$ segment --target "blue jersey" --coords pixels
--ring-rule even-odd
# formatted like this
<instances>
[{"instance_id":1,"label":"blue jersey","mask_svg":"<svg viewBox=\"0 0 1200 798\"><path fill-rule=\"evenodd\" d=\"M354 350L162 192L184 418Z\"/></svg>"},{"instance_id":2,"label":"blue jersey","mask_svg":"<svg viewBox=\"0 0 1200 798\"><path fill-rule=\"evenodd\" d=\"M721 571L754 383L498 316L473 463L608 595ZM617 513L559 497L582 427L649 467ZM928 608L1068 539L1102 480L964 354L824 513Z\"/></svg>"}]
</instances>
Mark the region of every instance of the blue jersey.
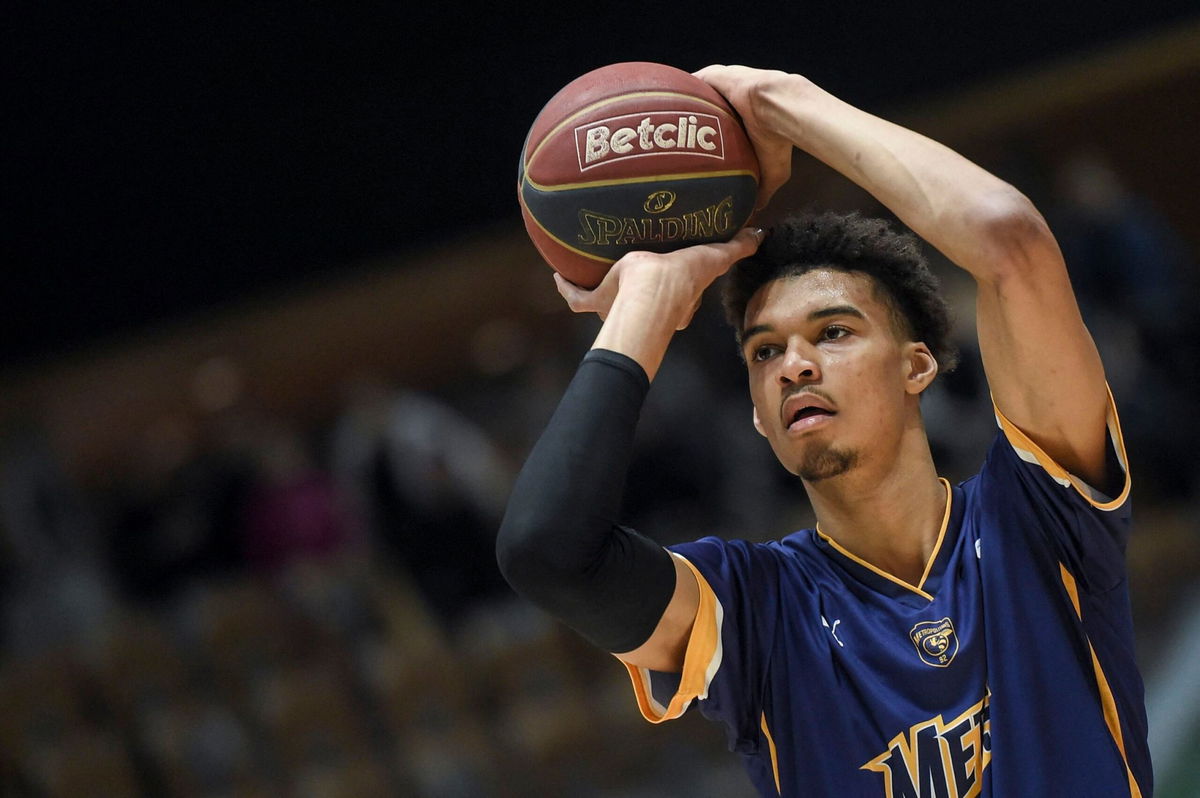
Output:
<instances>
[{"instance_id":1,"label":"blue jersey","mask_svg":"<svg viewBox=\"0 0 1200 798\"><path fill-rule=\"evenodd\" d=\"M1121 494L1111 501L1065 471L998 412L1002 432L990 448L980 473L949 491L947 510L936 549L919 584L910 585L872 566L814 529L762 544L709 538L670 547L696 574L702 595L681 675L629 667L641 711L653 723L677 717L692 705L726 727L731 749L740 754L753 782L763 795L913 798L956 798L964 796L1150 796L1152 785L1142 684L1135 662L1124 556L1129 529L1128 477L1115 409L1109 413L1113 458L1126 476Z\"/></svg>"}]
</instances>

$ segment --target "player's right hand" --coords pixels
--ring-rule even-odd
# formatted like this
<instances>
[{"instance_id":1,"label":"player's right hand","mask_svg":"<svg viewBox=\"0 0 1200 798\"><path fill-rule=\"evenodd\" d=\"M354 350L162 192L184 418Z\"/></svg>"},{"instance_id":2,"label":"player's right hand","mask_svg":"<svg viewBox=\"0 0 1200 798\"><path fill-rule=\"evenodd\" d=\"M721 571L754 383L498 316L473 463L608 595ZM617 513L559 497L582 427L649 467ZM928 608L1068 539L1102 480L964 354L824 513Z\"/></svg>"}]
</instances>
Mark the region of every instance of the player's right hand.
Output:
<instances>
[{"instance_id":1,"label":"player's right hand","mask_svg":"<svg viewBox=\"0 0 1200 798\"><path fill-rule=\"evenodd\" d=\"M759 160L760 180L755 210L760 210L767 205L774 193L787 182L791 175L793 142L780 132L775 118L781 105L773 100L785 88L787 81L793 77L781 71L756 69L744 66L711 65L693 73L724 96L739 114Z\"/></svg>"},{"instance_id":2,"label":"player's right hand","mask_svg":"<svg viewBox=\"0 0 1200 798\"><path fill-rule=\"evenodd\" d=\"M662 254L642 251L630 252L616 262L595 289L587 290L554 273L554 278L559 292L573 312L593 312L606 319L620 293L632 302L647 302L646 311L673 323L674 329L681 330L689 324L700 303L703 291L736 262L754 254L764 237L763 230L755 228L743 228L730 241L697 245Z\"/></svg>"}]
</instances>

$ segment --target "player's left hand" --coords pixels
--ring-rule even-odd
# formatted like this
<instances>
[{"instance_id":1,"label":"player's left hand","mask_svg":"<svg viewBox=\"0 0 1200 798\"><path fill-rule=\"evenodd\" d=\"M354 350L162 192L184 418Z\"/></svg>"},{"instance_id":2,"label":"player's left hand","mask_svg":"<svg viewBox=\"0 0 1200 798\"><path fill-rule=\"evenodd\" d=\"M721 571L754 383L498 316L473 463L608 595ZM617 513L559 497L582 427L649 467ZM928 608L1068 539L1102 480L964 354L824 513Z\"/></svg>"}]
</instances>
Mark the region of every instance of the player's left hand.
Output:
<instances>
[{"instance_id":1,"label":"player's left hand","mask_svg":"<svg viewBox=\"0 0 1200 798\"><path fill-rule=\"evenodd\" d=\"M772 93L782 91L791 76L781 71L758 69L742 66L711 65L693 73L724 96L739 114L759 160L760 181L755 210L764 209L775 192L787 182L791 175L793 142L780 132L774 121L776 104L772 102Z\"/></svg>"},{"instance_id":2,"label":"player's left hand","mask_svg":"<svg viewBox=\"0 0 1200 798\"><path fill-rule=\"evenodd\" d=\"M619 292L627 292L654 304L654 314L672 320L676 329L684 329L690 322L700 304L704 290L738 261L755 253L764 236L762 229L744 228L727 242L695 245L666 253L630 252L615 263L598 286L589 290L570 282L556 272L554 278L559 292L573 312L596 312L603 321L610 312Z\"/></svg>"}]
</instances>

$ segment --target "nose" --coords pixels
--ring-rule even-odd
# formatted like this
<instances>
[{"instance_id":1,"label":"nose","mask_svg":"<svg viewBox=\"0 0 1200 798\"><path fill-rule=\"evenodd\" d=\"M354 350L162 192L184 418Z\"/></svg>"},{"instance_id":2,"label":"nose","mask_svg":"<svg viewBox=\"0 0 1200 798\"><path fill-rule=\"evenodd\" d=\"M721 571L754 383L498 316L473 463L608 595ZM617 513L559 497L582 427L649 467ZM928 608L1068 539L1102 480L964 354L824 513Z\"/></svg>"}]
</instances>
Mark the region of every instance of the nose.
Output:
<instances>
[{"instance_id":1,"label":"nose","mask_svg":"<svg viewBox=\"0 0 1200 798\"><path fill-rule=\"evenodd\" d=\"M778 379L781 385L813 382L820 379L820 370L817 364L810 354L794 346L790 346L782 357L778 374Z\"/></svg>"}]
</instances>

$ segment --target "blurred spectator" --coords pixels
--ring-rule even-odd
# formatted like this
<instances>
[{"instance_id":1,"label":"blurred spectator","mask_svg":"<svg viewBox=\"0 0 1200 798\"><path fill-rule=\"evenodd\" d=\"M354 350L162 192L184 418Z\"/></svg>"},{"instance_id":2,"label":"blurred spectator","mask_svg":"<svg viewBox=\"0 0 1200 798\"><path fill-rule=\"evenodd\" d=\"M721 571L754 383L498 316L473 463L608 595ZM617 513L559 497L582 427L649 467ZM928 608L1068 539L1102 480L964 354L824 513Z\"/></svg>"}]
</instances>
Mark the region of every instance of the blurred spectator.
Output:
<instances>
[{"instance_id":1,"label":"blurred spectator","mask_svg":"<svg viewBox=\"0 0 1200 798\"><path fill-rule=\"evenodd\" d=\"M1123 423L1142 493L1178 499L1191 495L1197 485L1191 457L1200 431L1191 394L1200 372L1200 320L1192 306L1198 295L1196 265L1181 238L1147 200L1133 193L1100 153L1080 150L1063 160L1055 170L1055 201L1048 212L1071 272L1081 309L1104 359L1110 384L1121 405Z\"/></svg>"},{"instance_id":2,"label":"blurred spectator","mask_svg":"<svg viewBox=\"0 0 1200 798\"><path fill-rule=\"evenodd\" d=\"M95 514L80 490L69 480L43 431L34 424L18 424L9 429L0 442L0 529L3 533L4 565L4 648L11 654L35 654L43 650L72 643L96 644L103 631L105 618L112 609L110 578L103 561Z\"/></svg>"},{"instance_id":3,"label":"blurred spectator","mask_svg":"<svg viewBox=\"0 0 1200 798\"><path fill-rule=\"evenodd\" d=\"M494 537L511 477L509 466L480 427L434 397L412 391L387 392L378 382L363 381L354 389L354 398L334 428L332 457L339 484L351 486L374 539L405 569L437 616L452 627L474 603L509 592L495 565Z\"/></svg>"},{"instance_id":4,"label":"blurred spectator","mask_svg":"<svg viewBox=\"0 0 1200 798\"><path fill-rule=\"evenodd\" d=\"M244 563L236 534L251 471L244 452L220 437L205 441L196 422L183 416L161 419L147 427L129 459L128 469L110 500L112 506L108 534L108 553L123 592L138 601L153 602L168 599L195 577L231 573Z\"/></svg>"},{"instance_id":5,"label":"blurred spectator","mask_svg":"<svg viewBox=\"0 0 1200 798\"><path fill-rule=\"evenodd\" d=\"M1187 313L1195 282L1194 265L1181 238L1148 201L1132 192L1100 152L1080 151L1067 156L1057 167L1054 174L1056 228L1063 251L1077 278L1076 290L1084 307L1119 310L1131 317L1150 346L1163 343L1163 336L1171 336L1176 342L1181 332L1191 333L1192 324ZM1191 334L1185 343L1195 345Z\"/></svg>"},{"instance_id":6,"label":"blurred spectator","mask_svg":"<svg viewBox=\"0 0 1200 798\"><path fill-rule=\"evenodd\" d=\"M279 423L269 423L264 426L257 456L256 472L247 496L242 531L242 544L247 564L253 571L271 573L305 559L332 559L351 550L361 539L357 525L345 503L340 500L332 474L318 466L300 434L286 425Z\"/></svg>"}]
</instances>

